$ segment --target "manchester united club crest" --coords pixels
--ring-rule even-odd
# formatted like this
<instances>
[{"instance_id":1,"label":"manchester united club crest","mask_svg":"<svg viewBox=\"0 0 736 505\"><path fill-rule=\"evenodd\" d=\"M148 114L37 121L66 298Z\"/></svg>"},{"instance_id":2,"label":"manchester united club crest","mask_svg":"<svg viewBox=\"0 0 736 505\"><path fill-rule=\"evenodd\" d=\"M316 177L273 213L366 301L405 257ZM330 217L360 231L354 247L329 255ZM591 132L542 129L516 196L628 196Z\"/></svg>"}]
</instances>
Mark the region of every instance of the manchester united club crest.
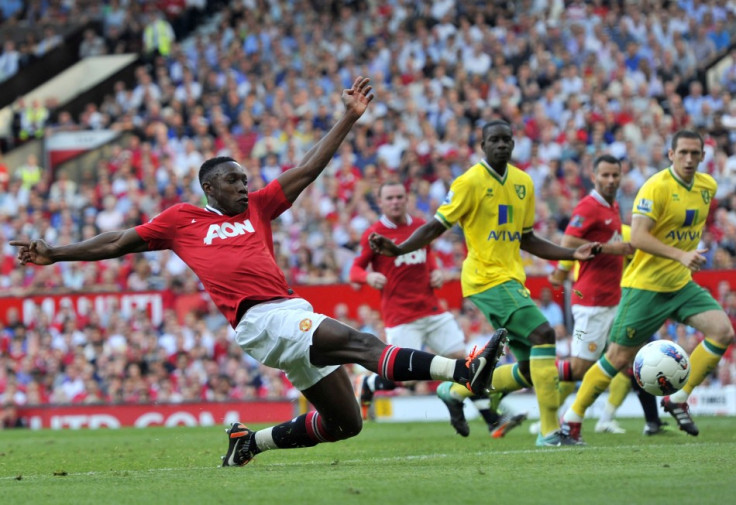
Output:
<instances>
[{"instance_id":1,"label":"manchester united club crest","mask_svg":"<svg viewBox=\"0 0 736 505\"><path fill-rule=\"evenodd\" d=\"M299 329L304 332L306 332L310 330L312 326L312 320L308 318L304 318L306 319L301 320L299 324Z\"/></svg>"}]
</instances>

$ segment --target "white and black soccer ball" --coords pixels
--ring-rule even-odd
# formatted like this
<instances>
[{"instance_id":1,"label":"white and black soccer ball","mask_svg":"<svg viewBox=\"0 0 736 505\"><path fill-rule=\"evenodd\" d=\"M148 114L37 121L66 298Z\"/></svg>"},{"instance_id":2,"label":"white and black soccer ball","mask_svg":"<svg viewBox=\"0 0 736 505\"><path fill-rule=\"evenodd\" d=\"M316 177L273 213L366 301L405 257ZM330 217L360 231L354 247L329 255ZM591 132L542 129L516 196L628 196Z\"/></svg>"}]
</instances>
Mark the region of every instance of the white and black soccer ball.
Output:
<instances>
[{"instance_id":1,"label":"white and black soccer ball","mask_svg":"<svg viewBox=\"0 0 736 505\"><path fill-rule=\"evenodd\" d=\"M665 340L657 340L649 343L641 348L634 359L633 368L633 374L637 382L644 390L655 396L664 396L672 394L681 389L687 381L690 373L689 357L682 347L671 341Z\"/></svg>"}]
</instances>

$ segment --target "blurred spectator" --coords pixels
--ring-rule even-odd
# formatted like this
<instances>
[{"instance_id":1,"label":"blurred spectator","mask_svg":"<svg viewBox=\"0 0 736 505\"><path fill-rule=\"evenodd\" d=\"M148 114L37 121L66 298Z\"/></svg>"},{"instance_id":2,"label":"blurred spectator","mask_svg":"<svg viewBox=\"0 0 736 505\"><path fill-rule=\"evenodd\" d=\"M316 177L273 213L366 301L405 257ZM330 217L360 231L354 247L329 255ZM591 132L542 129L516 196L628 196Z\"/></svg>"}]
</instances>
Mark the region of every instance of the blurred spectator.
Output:
<instances>
[{"instance_id":1,"label":"blurred spectator","mask_svg":"<svg viewBox=\"0 0 736 505\"><path fill-rule=\"evenodd\" d=\"M105 45L104 39L96 34L94 30L90 28L85 30L82 41L79 48L79 58L86 58L92 56L99 56L104 54L108 51Z\"/></svg>"}]
</instances>

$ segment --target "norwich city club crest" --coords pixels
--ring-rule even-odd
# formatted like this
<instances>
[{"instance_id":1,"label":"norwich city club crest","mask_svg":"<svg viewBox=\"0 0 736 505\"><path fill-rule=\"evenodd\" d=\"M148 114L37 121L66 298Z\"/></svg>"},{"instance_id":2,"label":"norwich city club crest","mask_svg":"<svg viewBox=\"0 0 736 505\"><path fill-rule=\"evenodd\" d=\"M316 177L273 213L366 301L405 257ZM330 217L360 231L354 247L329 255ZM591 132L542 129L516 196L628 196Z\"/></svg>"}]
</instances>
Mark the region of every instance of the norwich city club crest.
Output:
<instances>
[{"instance_id":1,"label":"norwich city club crest","mask_svg":"<svg viewBox=\"0 0 736 505\"><path fill-rule=\"evenodd\" d=\"M703 200L705 204L709 204L711 200L711 196L709 191L707 190L701 190L701 195Z\"/></svg>"},{"instance_id":2,"label":"norwich city club crest","mask_svg":"<svg viewBox=\"0 0 736 505\"><path fill-rule=\"evenodd\" d=\"M523 185L514 185L514 187L518 197L523 200L525 198L526 194L526 187Z\"/></svg>"}]
</instances>

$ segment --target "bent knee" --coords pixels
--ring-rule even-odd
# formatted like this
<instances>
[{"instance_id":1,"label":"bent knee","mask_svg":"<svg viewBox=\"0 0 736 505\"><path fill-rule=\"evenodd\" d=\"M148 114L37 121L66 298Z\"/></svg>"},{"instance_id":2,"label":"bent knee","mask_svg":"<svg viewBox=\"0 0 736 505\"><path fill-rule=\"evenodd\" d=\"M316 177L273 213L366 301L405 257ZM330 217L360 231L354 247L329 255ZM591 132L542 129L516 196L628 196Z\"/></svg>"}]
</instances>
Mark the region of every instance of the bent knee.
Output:
<instances>
[{"instance_id":1,"label":"bent knee","mask_svg":"<svg viewBox=\"0 0 736 505\"><path fill-rule=\"evenodd\" d=\"M336 441L351 438L358 435L362 431L363 423L362 417L358 416L351 416L351 419L343 419L338 423L327 427L331 437Z\"/></svg>"}]
</instances>

